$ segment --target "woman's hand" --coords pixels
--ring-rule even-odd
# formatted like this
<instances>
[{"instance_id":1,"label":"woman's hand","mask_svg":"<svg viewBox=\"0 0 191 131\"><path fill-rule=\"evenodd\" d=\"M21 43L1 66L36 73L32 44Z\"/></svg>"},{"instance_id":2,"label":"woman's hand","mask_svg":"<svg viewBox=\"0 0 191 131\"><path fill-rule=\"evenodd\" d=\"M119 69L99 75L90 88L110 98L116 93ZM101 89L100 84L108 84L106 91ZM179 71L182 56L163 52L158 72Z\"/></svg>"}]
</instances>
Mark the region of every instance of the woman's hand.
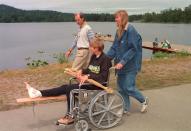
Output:
<instances>
[{"instance_id":1,"label":"woman's hand","mask_svg":"<svg viewBox=\"0 0 191 131\"><path fill-rule=\"evenodd\" d=\"M115 65L115 66L116 69L120 69L124 66L120 63L119 63Z\"/></svg>"}]
</instances>

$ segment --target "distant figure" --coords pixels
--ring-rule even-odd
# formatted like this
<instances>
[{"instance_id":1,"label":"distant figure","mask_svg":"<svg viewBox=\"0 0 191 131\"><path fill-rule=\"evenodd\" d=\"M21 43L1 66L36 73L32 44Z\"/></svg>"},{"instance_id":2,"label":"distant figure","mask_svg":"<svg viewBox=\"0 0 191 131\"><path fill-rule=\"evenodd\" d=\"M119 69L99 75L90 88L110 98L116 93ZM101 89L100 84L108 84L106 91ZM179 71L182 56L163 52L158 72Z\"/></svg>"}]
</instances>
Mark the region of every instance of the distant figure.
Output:
<instances>
[{"instance_id":1,"label":"distant figure","mask_svg":"<svg viewBox=\"0 0 191 131\"><path fill-rule=\"evenodd\" d=\"M153 43L153 47L158 47L159 41L158 43L158 38L156 37Z\"/></svg>"},{"instance_id":2,"label":"distant figure","mask_svg":"<svg viewBox=\"0 0 191 131\"><path fill-rule=\"evenodd\" d=\"M158 43L158 39L157 36L153 42L153 48L158 48L159 42ZM153 54L154 54L158 51L155 50L153 50Z\"/></svg>"},{"instance_id":3,"label":"distant figure","mask_svg":"<svg viewBox=\"0 0 191 131\"><path fill-rule=\"evenodd\" d=\"M162 48L169 49L171 48L170 42L169 41L165 39L164 42L161 42L162 46Z\"/></svg>"}]
</instances>

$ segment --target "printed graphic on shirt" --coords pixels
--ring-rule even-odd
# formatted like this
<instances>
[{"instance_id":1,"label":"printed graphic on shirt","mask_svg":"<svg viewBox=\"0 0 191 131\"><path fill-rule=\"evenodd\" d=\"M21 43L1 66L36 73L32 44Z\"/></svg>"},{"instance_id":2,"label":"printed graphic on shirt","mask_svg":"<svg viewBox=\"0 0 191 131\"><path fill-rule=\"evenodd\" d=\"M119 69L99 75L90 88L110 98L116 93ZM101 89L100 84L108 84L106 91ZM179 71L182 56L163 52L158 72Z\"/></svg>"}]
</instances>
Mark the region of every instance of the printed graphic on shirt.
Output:
<instances>
[{"instance_id":1,"label":"printed graphic on shirt","mask_svg":"<svg viewBox=\"0 0 191 131\"><path fill-rule=\"evenodd\" d=\"M100 73L100 66L93 65L89 65L88 68L91 72L96 74Z\"/></svg>"}]
</instances>

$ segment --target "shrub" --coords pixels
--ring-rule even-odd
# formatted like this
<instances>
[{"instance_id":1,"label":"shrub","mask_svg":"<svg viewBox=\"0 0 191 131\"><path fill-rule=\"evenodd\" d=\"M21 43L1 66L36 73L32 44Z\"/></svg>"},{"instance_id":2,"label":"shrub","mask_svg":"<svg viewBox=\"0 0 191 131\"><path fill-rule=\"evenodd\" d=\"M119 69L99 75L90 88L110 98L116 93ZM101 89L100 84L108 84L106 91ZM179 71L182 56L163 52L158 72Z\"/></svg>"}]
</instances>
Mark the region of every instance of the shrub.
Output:
<instances>
[{"instance_id":1,"label":"shrub","mask_svg":"<svg viewBox=\"0 0 191 131\"><path fill-rule=\"evenodd\" d=\"M60 53L55 54L54 53L53 58L55 58L59 64L62 64L68 62L68 59L66 58L64 53L60 52Z\"/></svg>"},{"instance_id":2,"label":"shrub","mask_svg":"<svg viewBox=\"0 0 191 131\"><path fill-rule=\"evenodd\" d=\"M42 60L43 54L44 54L46 53L42 51L38 51L36 52L40 55L41 59L39 59L35 60L30 57L24 59L27 61L27 66L30 68L34 68L42 66L45 66L49 64L46 60Z\"/></svg>"},{"instance_id":3,"label":"shrub","mask_svg":"<svg viewBox=\"0 0 191 131\"><path fill-rule=\"evenodd\" d=\"M184 57L191 56L191 54L187 51L185 50L181 50L183 51L178 52L176 55L180 57Z\"/></svg>"},{"instance_id":4,"label":"shrub","mask_svg":"<svg viewBox=\"0 0 191 131\"><path fill-rule=\"evenodd\" d=\"M159 52L155 52L157 53L153 54L153 58L161 58L159 59L167 58L180 57L184 57L191 56L191 54L187 51L184 50L179 52L173 53Z\"/></svg>"},{"instance_id":5,"label":"shrub","mask_svg":"<svg viewBox=\"0 0 191 131\"><path fill-rule=\"evenodd\" d=\"M34 68L42 66L44 66L48 65L48 62L43 60L32 60L31 62L27 63L27 66L30 68Z\"/></svg>"},{"instance_id":6,"label":"shrub","mask_svg":"<svg viewBox=\"0 0 191 131\"><path fill-rule=\"evenodd\" d=\"M153 58L168 58L169 57L169 53L161 52L155 52L157 53L153 54Z\"/></svg>"}]
</instances>

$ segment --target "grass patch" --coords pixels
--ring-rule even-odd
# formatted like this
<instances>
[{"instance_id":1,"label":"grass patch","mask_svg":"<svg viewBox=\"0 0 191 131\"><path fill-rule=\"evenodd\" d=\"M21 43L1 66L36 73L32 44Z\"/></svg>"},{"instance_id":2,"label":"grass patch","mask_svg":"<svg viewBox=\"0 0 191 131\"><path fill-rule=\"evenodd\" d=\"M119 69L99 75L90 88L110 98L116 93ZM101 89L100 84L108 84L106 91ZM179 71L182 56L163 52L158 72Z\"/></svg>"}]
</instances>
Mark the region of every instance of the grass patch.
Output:
<instances>
[{"instance_id":1,"label":"grass patch","mask_svg":"<svg viewBox=\"0 0 191 131\"><path fill-rule=\"evenodd\" d=\"M142 71L139 73L137 83L141 90L142 89L152 89L165 87L177 85L182 84L191 83L191 69L190 71L191 63L191 57L172 57L174 58L160 59L152 59L151 61L147 61L143 62Z\"/></svg>"},{"instance_id":2,"label":"grass patch","mask_svg":"<svg viewBox=\"0 0 191 131\"><path fill-rule=\"evenodd\" d=\"M31 85L38 89L46 89L62 85L63 84L68 84L70 76L64 74L64 69L70 67L71 67L71 63L66 63L62 64L54 64L43 67L39 67L34 69L10 70L1 71L0 74L0 110L7 110L19 107L21 106L15 104L15 99L23 97L28 97L25 87L23 83L24 81L28 81ZM191 56L184 57L174 57L166 59L153 59L149 61L144 61L142 67L142 71L138 75L137 79L137 83L138 87L142 90L161 88L182 84L191 83L191 69L190 71L191 63ZM116 77L114 71L112 71L110 79L110 86L115 88L117 88L116 83Z\"/></svg>"},{"instance_id":3,"label":"grass patch","mask_svg":"<svg viewBox=\"0 0 191 131\"><path fill-rule=\"evenodd\" d=\"M55 53L53 58L55 58L59 64L67 63L68 61L68 59L66 58L64 53L60 52L61 53L56 54Z\"/></svg>"},{"instance_id":4,"label":"grass patch","mask_svg":"<svg viewBox=\"0 0 191 131\"><path fill-rule=\"evenodd\" d=\"M181 51L180 51L176 53L172 53L160 52L160 51L155 53L155 55L154 53L152 58L155 59L162 59L171 58L186 57L191 56L191 55L188 51L184 50L183 50Z\"/></svg>"}]
</instances>

